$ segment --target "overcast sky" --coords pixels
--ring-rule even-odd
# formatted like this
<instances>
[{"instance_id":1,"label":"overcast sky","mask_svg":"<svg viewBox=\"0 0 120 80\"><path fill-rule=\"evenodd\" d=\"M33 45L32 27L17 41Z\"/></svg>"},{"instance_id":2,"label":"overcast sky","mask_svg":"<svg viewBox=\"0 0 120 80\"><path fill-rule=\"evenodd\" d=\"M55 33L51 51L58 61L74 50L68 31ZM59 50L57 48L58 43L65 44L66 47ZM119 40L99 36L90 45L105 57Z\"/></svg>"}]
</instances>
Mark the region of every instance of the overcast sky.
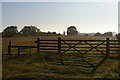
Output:
<instances>
[{"instance_id":1,"label":"overcast sky","mask_svg":"<svg viewBox=\"0 0 120 80\"><path fill-rule=\"evenodd\" d=\"M118 32L118 2L2 2L2 24L3 29L4 29L8 26L13 25L18 26L18 31L26 25L34 25L40 29L42 31L46 31L44 32L51 31L55 31L58 33L63 33L63 30L67 31L67 27L72 26L76 26L77 30L80 32L99 32L103 33L108 31L112 31ZM1 30L2 32L2 29Z\"/></svg>"}]
</instances>

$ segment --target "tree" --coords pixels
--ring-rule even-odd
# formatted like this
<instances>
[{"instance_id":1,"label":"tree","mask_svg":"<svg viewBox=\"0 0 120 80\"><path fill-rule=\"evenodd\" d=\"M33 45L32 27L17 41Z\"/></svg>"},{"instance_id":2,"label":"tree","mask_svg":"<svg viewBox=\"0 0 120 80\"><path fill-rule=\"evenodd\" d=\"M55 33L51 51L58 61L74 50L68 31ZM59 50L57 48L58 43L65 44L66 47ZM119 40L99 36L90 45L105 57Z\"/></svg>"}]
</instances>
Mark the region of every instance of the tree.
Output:
<instances>
[{"instance_id":1,"label":"tree","mask_svg":"<svg viewBox=\"0 0 120 80\"><path fill-rule=\"evenodd\" d=\"M61 36L60 32L59 34L58 32L58 36Z\"/></svg>"},{"instance_id":2,"label":"tree","mask_svg":"<svg viewBox=\"0 0 120 80\"><path fill-rule=\"evenodd\" d=\"M116 34L117 39L120 41L120 34L119 32L117 36Z\"/></svg>"},{"instance_id":3,"label":"tree","mask_svg":"<svg viewBox=\"0 0 120 80\"><path fill-rule=\"evenodd\" d=\"M3 30L2 35L3 37L7 37L18 36L19 34L17 33L19 33L17 29L17 26L8 26L7 28Z\"/></svg>"},{"instance_id":4,"label":"tree","mask_svg":"<svg viewBox=\"0 0 120 80\"><path fill-rule=\"evenodd\" d=\"M90 36L87 34L85 34L85 36Z\"/></svg>"},{"instance_id":5,"label":"tree","mask_svg":"<svg viewBox=\"0 0 120 80\"><path fill-rule=\"evenodd\" d=\"M54 32L52 33L55 35L58 33Z\"/></svg>"},{"instance_id":6,"label":"tree","mask_svg":"<svg viewBox=\"0 0 120 80\"><path fill-rule=\"evenodd\" d=\"M102 35L104 36L108 36L112 37L113 36L112 32L106 32Z\"/></svg>"},{"instance_id":7,"label":"tree","mask_svg":"<svg viewBox=\"0 0 120 80\"><path fill-rule=\"evenodd\" d=\"M52 32L48 31L47 34L50 35L57 35L57 33L56 32Z\"/></svg>"},{"instance_id":8,"label":"tree","mask_svg":"<svg viewBox=\"0 0 120 80\"><path fill-rule=\"evenodd\" d=\"M67 35L78 35L78 32L75 26L71 26L67 28Z\"/></svg>"},{"instance_id":9,"label":"tree","mask_svg":"<svg viewBox=\"0 0 120 80\"><path fill-rule=\"evenodd\" d=\"M17 26L8 26L7 28L3 30L3 33L14 33L14 34L18 33Z\"/></svg>"},{"instance_id":10,"label":"tree","mask_svg":"<svg viewBox=\"0 0 120 80\"><path fill-rule=\"evenodd\" d=\"M102 34L98 32L93 36L102 36Z\"/></svg>"},{"instance_id":11,"label":"tree","mask_svg":"<svg viewBox=\"0 0 120 80\"><path fill-rule=\"evenodd\" d=\"M63 36L65 36L65 31L63 31Z\"/></svg>"},{"instance_id":12,"label":"tree","mask_svg":"<svg viewBox=\"0 0 120 80\"><path fill-rule=\"evenodd\" d=\"M24 26L24 27L20 32L21 34L26 35L37 35L40 31L41 30L34 26Z\"/></svg>"}]
</instances>

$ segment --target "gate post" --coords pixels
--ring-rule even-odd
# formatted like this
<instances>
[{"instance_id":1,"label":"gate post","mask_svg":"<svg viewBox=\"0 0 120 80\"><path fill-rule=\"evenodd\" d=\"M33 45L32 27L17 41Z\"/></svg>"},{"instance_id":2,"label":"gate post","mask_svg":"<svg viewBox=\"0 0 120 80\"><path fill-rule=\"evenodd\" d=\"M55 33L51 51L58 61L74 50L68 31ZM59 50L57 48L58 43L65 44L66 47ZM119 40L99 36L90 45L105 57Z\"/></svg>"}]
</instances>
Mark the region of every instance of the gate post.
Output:
<instances>
[{"instance_id":1,"label":"gate post","mask_svg":"<svg viewBox=\"0 0 120 80\"><path fill-rule=\"evenodd\" d=\"M11 39L9 42L8 49L8 54L10 58L11 56Z\"/></svg>"},{"instance_id":2,"label":"gate post","mask_svg":"<svg viewBox=\"0 0 120 80\"><path fill-rule=\"evenodd\" d=\"M40 44L40 40L41 39L37 38L37 53L41 52L39 50Z\"/></svg>"},{"instance_id":3,"label":"gate post","mask_svg":"<svg viewBox=\"0 0 120 80\"><path fill-rule=\"evenodd\" d=\"M61 51L61 37L58 37L58 53L60 56L60 61L63 66L62 54Z\"/></svg>"},{"instance_id":4,"label":"gate post","mask_svg":"<svg viewBox=\"0 0 120 80\"><path fill-rule=\"evenodd\" d=\"M109 56L110 49L109 49L110 47L109 42L109 38L107 38L106 41L106 58L110 57Z\"/></svg>"}]
</instances>

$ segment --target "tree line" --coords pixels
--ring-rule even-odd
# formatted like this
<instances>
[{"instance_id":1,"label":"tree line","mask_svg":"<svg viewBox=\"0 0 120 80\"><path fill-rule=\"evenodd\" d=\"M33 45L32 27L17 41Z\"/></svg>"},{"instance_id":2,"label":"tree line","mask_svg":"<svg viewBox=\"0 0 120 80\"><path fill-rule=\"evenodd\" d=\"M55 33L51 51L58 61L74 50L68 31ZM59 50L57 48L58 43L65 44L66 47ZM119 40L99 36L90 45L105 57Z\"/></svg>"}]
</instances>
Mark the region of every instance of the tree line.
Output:
<instances>
[{"instance_id":1,"label":"tree line","mask_svg":"<svg viewBox=\"0 0 120 80\"><path fill-rule=\"evenodd\" d=\"M19 31L18 32L17 26L9 26L5 29L3 30L2 35L3 37L7 37L18 36L23 36L36 35L61 35L59 32L58 34L55 32L49 32L51 31L45 32L41 32L40 29L39 29L35 26L31 26L33 25L29 26L25 26Z\"/></svg>"},{"instance_id":2,"label":"tree line","mask_svg":"<svg viewBox=\"0 0 120 80\"><path fill-rule=\"evenodd\" d=\"M25 26L19 31L18 32L17 26L9 26L3 30L2 35L4 37L20 36L25 36L34 35L65 35L65 31L63 31L63 34L58 33L58 34L56 32L52 32L48 31L49 32L43 32L39 30L41 29L39 29L35 26L31 26L33 25L29 26ZM66 33L68 34L66 35L80 35L87 36L91 36L90 34L92 33L85 33L83 34L78 32L76 27L74 26L69 26L67 29ZM91 35L93 36L108 36L112 37L113 36L113 32L106 32L102 34L98 32L93 34Z\"/></svg>"}]
</instances>

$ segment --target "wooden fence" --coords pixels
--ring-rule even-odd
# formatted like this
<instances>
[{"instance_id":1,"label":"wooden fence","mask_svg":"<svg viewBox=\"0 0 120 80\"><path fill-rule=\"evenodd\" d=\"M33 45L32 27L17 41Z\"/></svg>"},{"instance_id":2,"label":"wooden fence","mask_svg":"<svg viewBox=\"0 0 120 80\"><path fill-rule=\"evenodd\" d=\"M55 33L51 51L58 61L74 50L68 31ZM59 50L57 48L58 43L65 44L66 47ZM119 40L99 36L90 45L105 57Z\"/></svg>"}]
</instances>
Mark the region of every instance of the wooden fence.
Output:
<instances>
[{"instance_id":1,"label":"wooden fence","mask_svg":"<svg viewBox=\"0 0 120 80\"><path fill-rule=\"evenodd\" d=\"M19 57L20 55L20 51L24 49L25 49L38 48L35 46L13 46L11 42L11 40L9 41L8 50L8 54L10 58L12 54L11 55L12 52L11 51L13 47L14 49L17 48L17 52Z\"/></svg>"},{"instance_id":2,"label":"wooden fence","mask_svg":"<svg viewBox=\"0 0 120 80\"><path fill-rule=\"evenodd\" d=\"M118 40L111 40L108 38L107 38L104 40L62 40L59 36L57 40L42 40L39 38L38 37L36 42L35 40L36 46L13 46L11 45L11 41L9 42L8 49L8 53L10 57L11 55L11 48L18 48L18 55L20 55L20 50L23 48L35 48L37 49L37 53L55 53L59 55L60 55L60 56L59 60L62 65L71 65L75 66L77 64L80 66L87 67L87 68L91 67L93 68L92 71L95 71L99 66L105 62L105 61L109 56L109 54L117 54L120 50L120 45ZM83 63L87 64L88 65L90 66L83 66ZM79 62L81 64L75 63L79 61ZM93 62L94 62L96 61L96 62L94 65ZM96 59L93 59L94 58Z\"/></svg>"}]
</instances>

